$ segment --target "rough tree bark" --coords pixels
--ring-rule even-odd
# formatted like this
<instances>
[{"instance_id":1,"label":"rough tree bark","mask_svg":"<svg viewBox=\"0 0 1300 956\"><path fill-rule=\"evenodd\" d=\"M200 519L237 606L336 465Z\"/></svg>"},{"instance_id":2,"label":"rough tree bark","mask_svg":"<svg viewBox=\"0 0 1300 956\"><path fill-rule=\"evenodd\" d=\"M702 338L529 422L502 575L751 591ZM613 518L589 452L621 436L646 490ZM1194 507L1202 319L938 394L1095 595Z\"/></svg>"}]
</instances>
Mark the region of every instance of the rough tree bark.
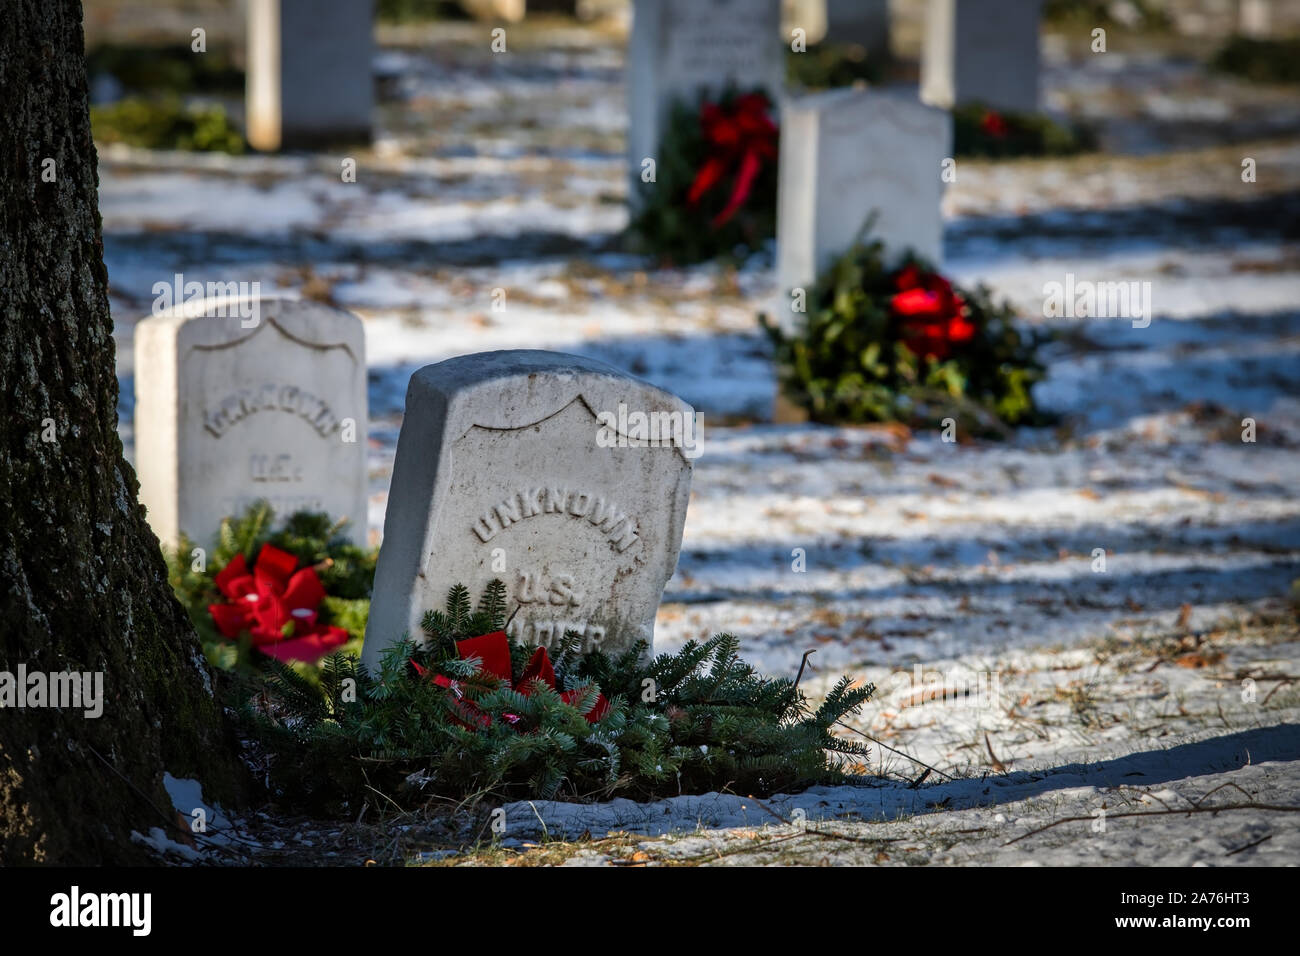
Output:
<instances>
[{"instance_id":1,"label":"rough tree bark","mask_svg":"<svg viewBox=\"0 0 1300 956\"><path fill-rule=\"evenodd\" d=\"M97 720L78 709L0 709L0 864L147 862L147 853L129 834L176 822L161 773L200 778L206 800L234 798L242 777L194 630L170 590L159 546L137 501L137 477L125 461L117 431L118 386L97 200L97 159L90 131L79 0L6 0L0 22L0 252L0 671L103 671L104 711Z\"/></svg>"}]
</instances>

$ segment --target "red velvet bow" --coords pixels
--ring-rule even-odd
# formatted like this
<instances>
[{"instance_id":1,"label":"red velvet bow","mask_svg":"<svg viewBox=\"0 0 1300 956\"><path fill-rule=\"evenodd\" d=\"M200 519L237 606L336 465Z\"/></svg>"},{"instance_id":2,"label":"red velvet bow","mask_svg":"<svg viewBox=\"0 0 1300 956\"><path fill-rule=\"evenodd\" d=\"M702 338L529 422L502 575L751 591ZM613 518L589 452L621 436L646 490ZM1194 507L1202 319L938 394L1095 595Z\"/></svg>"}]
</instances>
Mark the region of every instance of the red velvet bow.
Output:
<instances>
[{"instance_id":1,"label":"red velvet bow","mask_svg":"<svg viewBox=\"0 0 1300 956\"><path fill-rule=\"evenodd\" d=\"M765 159L774 159L777 154L777 128L768 115L771 105L765 95L755 93L738 96L729 110L717 104L707 103L701 109L701 127L711 155L698 172L688 192L687 202L694 206L733 166L737 169L731 195L727 204L712 220L712 228L718 228L730 219L746 201Z\"/></svg>"},{"instance_id":2,"label":"red velvet bow","mask_svg":"<svg viewBox=\"0 0 1300 956\"><path fill-rule=\"evenodd\" d=\"M322 624L318 619L318 608L326 593L314 569L307 567L296 571L297 557L266 543L261 549L250 572L241 552L215 576L215 583L229 603L210 605L208 609L219 632L228 639L235 639L246 629L259 651L282 660L316 661L346 642L349 636L344 629Z\"/></svg>"},{"instance_id":3,"label":"red velvet bow","mask_svg":"<svg viewBox=\"0 0 1300 956\"><path fill-rule=\"evenodd\" d=\"M482 662L482 671L496 677L508 687L514 687L524 696L530 696L541 683L553 689L556 685L555 673L546 648L538 648L533 654L516 684L512 683L512 669L508 638L503 630L456 642L461 658L478 657ZM432 678L434 684L451 690L456 700L456 707L463 725L485 727L490 725L491 719L469 700L465 699L460 683L439 674ZM594 706L584 716L588 722L595 723L605 716L610 706L604 695L598 693ZM574 704L583 694L581 688L560 692L559 696L566 704ZM412 659L413 668L423 677L429 672ZM504 713L503 718L511 724L517 723L520 717Z\"/></svg>"},{"instance_id":4,"label":"red velvet bow","mask_svg":"<svg viewBox=\"0 0 1300 956\"><path fill-rule=\"evenodd\" d=\"M974 336L976 328L966 317L967 308L963 298L954 291L950 283L937 273L924 273L914 265L909 265L898 274L895 281L898 291L891 300L892 310L903 319L904 343L915 355L942 360L949 356L952 345L966 342Z\"/></svg>"}]
</instances>

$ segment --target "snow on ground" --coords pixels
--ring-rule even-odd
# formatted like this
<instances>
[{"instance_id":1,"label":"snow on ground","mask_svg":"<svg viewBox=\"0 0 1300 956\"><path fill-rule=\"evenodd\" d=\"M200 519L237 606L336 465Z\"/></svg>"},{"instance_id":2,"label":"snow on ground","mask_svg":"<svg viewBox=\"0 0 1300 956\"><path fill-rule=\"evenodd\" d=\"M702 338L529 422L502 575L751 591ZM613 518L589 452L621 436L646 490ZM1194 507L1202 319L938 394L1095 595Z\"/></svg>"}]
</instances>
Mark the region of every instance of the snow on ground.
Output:
<instances>
[{"instance_id":1,"label":"snow on ground","mask_svg":"<svg viewBox=\"0 0 1300 956\"><path fill-rule=\"evenodd\" d=\"M1300 763L1294 678L1300 675L1300 640L1283 596L1300 573L1300 241L1300 120L1272 94L1139 59L1053 65L1048 100L1097 119L1120 154L998 164L963 162L945 200L947 269L962 282L986 282L1031 322L1057 332L1039 399L1062 416L1058 428L1023 431L1007 443L947 444L935 433L769 424L774 374L754 316L777 294L768 251L741 269L656 270L619 250L623 192L621 56L605 42L567 38L501 58L464 46L383 50L390 91L375 149L358 154L358 182L341 183L337 156L213 157L107 149L100 155L101 206L118 344L123 438L131 454L132 324L149 309L154 281L234 280L337 302L365 318L370 375L370 532L378 541L408 376L419 366L464 352L523 347L562 349L602 359L680 394L705 414L704 456L698 458L681 559L659 615L657 641L665 650L724 629L740 635L745 654L767 673L794 674L805 651L815 649L812 691L842 671L874 681L882 690L858 727L937 769L914 791L917 765L877 747L887 781L867 789L811 793L769 806L786 819L794 807L885 821L879 848L823 835L792 838L784 848L905 862L908 842L931 840L927 859L1009 863L1047 845L1048 861L1200 862L1264 835L1267 842L1222 861L1300 861L1292 818L1269 810L1144 820L1141 839L1062 828L1006 846L998 841L1045 821L1148 800L1182 807L1229 782L1264 802L1295 803ZM1044 284L1078 280L1150 282L1151 324L1044 315ZM978 714L907 703L915 666L923 673L997 675L1003 696ZM777 823L738 797L686 799L663 816L677 828ZM651 811L617 805L595 812L602 828L630 828ZM1242 157L1257 160L1257 182L1241 182ZM1257 703L1242 703L1244 679L1257 680ZM1256 421L1257 441L1242 442L1243 418Z\"/></svg>"}]
</instances>

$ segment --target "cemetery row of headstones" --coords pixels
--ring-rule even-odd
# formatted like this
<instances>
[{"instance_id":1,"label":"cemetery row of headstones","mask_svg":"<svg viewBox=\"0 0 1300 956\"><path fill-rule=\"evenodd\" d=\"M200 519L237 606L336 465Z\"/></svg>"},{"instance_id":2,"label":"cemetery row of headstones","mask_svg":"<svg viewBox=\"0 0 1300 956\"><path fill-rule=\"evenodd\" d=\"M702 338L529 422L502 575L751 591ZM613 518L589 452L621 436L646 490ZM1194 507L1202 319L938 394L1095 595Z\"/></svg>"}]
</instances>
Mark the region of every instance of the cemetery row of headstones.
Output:
<instances>
[{"instance_id":1,"label":"cemetery row of headstones","mask_svg":"<svg viewBox=\"0 0 1300 956\"><path fill-rule=\"evenodd\" d=\"M680 399L600 363L567 354L534 351L503 351L465 356L423 368L412 376L396 453L365 648L366 664L405 634L417 634L423 612L440 606L450 585L465 584L476 596L491 579L502 579L518 609L508 631L522 642L550 646L576 631L584 651L626 649L641 639L650 644L659 598L676 565L689 494L695 412ZM139 322L135 331L137 464L141 498L155 532L166 545L212 548L223 519L265 499L282 518L299 510L347 518L346 533L364 543L367 528L366 377L363 324L355 315L318 303L276 298L235 300L212 298L182 304Z\"/></svg>"},{"instance_id":2,"label":"cemetery row of headstones","mask_svg":"<svg viewBox=\"0 0 1300 956\"><path fill-rule=\"evenodd\" d=\"M411 378L384 526L364 661L372 665L384 646L418 630L420 615L440 604L448 585L464 583L474 593L501 577L519 609L510 624L512 636L544 646L577 631L585 648L621 649L650 638L663 585L673 573L688 499L692 457L680 446L686 420L694 412L679 399L603 365L568 355L516 351L469 356L422 369ZM346 532L363 543L367 527L367 403L363 324L354 315L309 301L258 298L181 303L138 324L135 334L137 466L142 498L159 539L174 548L185 537L210 547L223 519L265 499L281 518L301 509L347 519ZM940 164L951 148L948 114L922 102L915 89L844 89L786 100L781 108L778 274L783 289L809 285L849 245L870 213L888 251L913 250L938 264L942 249ZM728 86L780 90L783 48L777 42L780 0L653 0L638 1L629 59L631 150L652 156L676 97L715 95ZM285 112L267 137L345 127L366 111L333 98L331 86L338 74L307 67L299 58L350 33L369 44L369 12L349 0L250 0L256 43L273 43L266 60L278 62L279 80L250 63L250 99L272 88ZM933 0L927 50L945 51L928 62L925 83L953 98L1008 36L1033 52L1024 65L1036 76L1036 0L986 0L974 23L967 1ZM636 415L677 425L667 439L647 442L628 425Z\"/></svg>"},{"instance_id":3,"label":"cemetery row of headstones","mask_svg":"<svg viewBox=\"0 0 1300 956\"><path fill-rule=\"evenodd\" d=\"M764 89L780 104L777 270L781 292L808 287L850 244L873 213L873 232L891 256L911 250L938 266L942 258L942 163L951 157L951 123L946 109L975 100L993 108L1034 111L1038 100L1038 0L929 0L921 87L845 88L802 96L781 97L785 47L779 35L780 0L640 0L636 3L628 60L630 201L646 194L638 185L648 159L655 159L674 103L720 97L726 90ZM809 22L831 37L843 26L851 39L887 47L887 4L868 2L851 5L824 1L798 5ZM775 314L787 327L796 321L795 300L787 297Z\"/></svg>"},{"instance_id":4,"label":"cemetery row of headstones","mask_svg":"<svg viewBox=\"0 0 1300 956\"><path fill-rule=\"evenodd\" d=\"M248 0L247 135L253 147L264 150L370 138L374 100L370 66L373 53L373 0ZM786 38L780 36L781 0L636 0L629 47L629 150L634 170L657 150L668 108L675 98L718 92L729 84L780 91ZM920 99L943 108L977 100L997 109L1032 111L1038 107L1038 22L1042 0L927 0ZM794 0L792 22L811 44L821 39L858 44L877 55L889 51L888 0ZM509 10L493 6L496 15L512 21L523 15L523 0L514 0Z\"/></svg>"},{"instance_id":5,"label":"cemetery row of headstones","mask_svg":"<svg viewBox=\"0 0 1300 956\"><path fill-rule=\"evenodd\" d=\"M674 103L719 96L726 90L766 90L781 106L778 273L781 290L806 288L852 240L870 213L888 255L911 249L938 266L941 262L940 167L951 151L951 128L943 109L975 100L994 108L1031 111L1038 107L1038 24L1041 0L928 0L920 88L849 89L782 99L785 46L780 36L781 0L637 0L628 52L628 140L629 202L637 203L647 160L656 160ZM368 72L372 47L369 0L250 0L248 124L250 142L268 149L368 134L373 104ZM878 50L888 46L888 4L882 0L819 0L796 4L795 20L803 16L814 31L863 42ZM795 317L786 308L776 312L788 325Z\"/></svg>"}]
</instances>

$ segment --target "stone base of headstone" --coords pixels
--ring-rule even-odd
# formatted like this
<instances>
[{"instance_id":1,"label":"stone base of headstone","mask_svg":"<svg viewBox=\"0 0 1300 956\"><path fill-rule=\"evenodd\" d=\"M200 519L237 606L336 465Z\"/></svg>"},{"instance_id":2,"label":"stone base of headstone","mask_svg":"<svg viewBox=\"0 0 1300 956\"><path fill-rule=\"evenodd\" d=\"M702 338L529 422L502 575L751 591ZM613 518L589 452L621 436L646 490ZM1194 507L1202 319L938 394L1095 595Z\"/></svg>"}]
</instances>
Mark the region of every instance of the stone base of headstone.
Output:
<instances>
[{"instance_id":1,"label":"stone base of headstone","mask_svg":"<svg viewBox=\"0 0 1300 956\"><path fill-rule=\"evenodd\" d=\"M501 579L509 588L511 620L506 632L519 643L553 647L569 630L579 634L582 650L622 651L641 639L651 643L658 602L676 564L689 495L694 450L685 444L636 445L638 415L663 423L694 421L694 411L678 398L601 363L575 356L541 351L501 351L464 356L421 368L411 378L396 454L362 662L373 669L385 649L405 636L421 639L420 620L427 610L442 607L449 587L463 583L476 600L490 580Z\"/></svg>"}]
</instances>

